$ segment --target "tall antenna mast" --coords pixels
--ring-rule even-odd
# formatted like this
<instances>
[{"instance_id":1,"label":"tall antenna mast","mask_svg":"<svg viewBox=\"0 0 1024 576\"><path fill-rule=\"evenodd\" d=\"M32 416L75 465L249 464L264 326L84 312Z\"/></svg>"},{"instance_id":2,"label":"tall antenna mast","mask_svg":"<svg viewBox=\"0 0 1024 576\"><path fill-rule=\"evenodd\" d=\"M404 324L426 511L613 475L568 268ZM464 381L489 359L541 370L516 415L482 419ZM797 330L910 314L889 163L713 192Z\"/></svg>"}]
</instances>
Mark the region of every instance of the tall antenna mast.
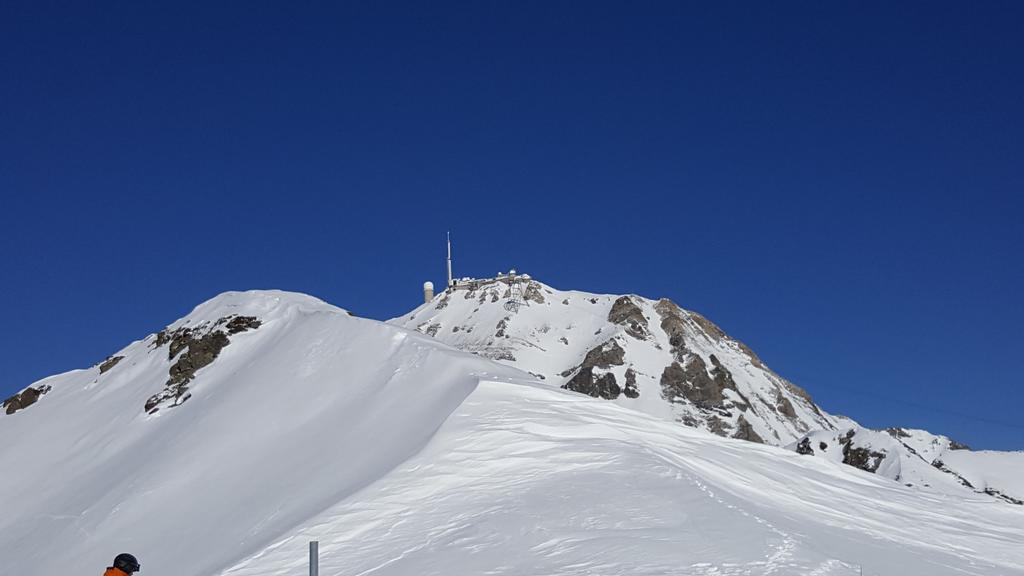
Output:
<instances>
[{"instance_id":1,"label":"tall antenna mast","mask_svg":"<svg viewBox=\"0 0 1024 576\"><path fill-rule=\"evenodd\" d=\"M453 286L452 267L451 246L450 235L450 231L447 234L447 285L449 288Z\"/></svg>"}]
</instances>

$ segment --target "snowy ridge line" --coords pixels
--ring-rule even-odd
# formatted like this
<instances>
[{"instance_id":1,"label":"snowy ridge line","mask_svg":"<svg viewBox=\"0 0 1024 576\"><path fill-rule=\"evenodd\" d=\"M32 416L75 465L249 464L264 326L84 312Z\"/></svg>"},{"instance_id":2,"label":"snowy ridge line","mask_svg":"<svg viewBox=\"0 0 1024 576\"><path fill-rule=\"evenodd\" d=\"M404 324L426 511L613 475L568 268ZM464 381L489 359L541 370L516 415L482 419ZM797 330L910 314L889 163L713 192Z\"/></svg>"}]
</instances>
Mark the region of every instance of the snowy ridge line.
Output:
<instances>
[{"instance_id":1,"label":"snowy ridge line","mask_svg":"<svg viewBox=\"0 0 1024 576\"><path fill-rule=\"evenodd\" d=\"M203 304L171 327L223 326L227 344L219 336L209 348L206 329L147 337L122 349L119 361L50 378L51 391L12 415L0 415L0 456L20 473L0 475L0 551L10 572L30 576L66 573L109 562L111 550L131 550L154 573L181 576L277 576L304 573L308 540L320 540L323 574L523 576L537 575L733 576L854 573L842 558L864 558L866 574L1024 576L1024 508L1013 506L982 506L954 494L923 492L824 458L809 458L784 449L720 436L540 381L517 368L452 348L416 331L352 316L305 295L258 291L225 294ZM586 338L558 341L562 319L599 339L591 371L625 377L613 339L631 363L672 358L676 352L649 346L660 328L640 325L634 310L625 309L623 324L605 323L618 298L557 305L573 313L538 326L555 350L576 348L575 364L591 352ZM1010 467L993 476L988 454L955 450L942 454L981 485L1015 477ZM149 414L143 408L148 398L187 368L190 399ZM903 439L921 454L939 453L945 446L915 432ZM732 375L742 372L742 359L715 355ZM231 335L228 325L247 329Z\"/></svg>"},{"instance_id":2,"label":"snowy ridge line","mask_svg":"<svg viewBox=\"0 0 1024 576\"><path fill-rule=\"evenodd\" d=\"M924 490L972 495L979 491L1007 503L1024 502L1024 469L1016 478L1007 471L1018 469L1009 455L999 462L992 458L977 457L969 464L960 456L940 461L940 455L959 446L948 438L913 430L923 451L919 459L911 457L911 444L894 442L846 417L831 415L816 405L806 392L768 368L753 351L698 313L685 310L665 298L657 301L634 295L589 294L577 291L560 291L531 278L525 305L513 314L502 305L512 295L503 281L483 279L456 291L444 291L403 317L392 319L389 323L422 332L452 346L526 371L546 384L597 397L661 418L724 436L787 447L802 453L841 462ZM975 473L971 481L958 466ZM838 437L852 430L855 438ZM935 443L937 450L920 443Z\"/></svg>"}]
</instances>

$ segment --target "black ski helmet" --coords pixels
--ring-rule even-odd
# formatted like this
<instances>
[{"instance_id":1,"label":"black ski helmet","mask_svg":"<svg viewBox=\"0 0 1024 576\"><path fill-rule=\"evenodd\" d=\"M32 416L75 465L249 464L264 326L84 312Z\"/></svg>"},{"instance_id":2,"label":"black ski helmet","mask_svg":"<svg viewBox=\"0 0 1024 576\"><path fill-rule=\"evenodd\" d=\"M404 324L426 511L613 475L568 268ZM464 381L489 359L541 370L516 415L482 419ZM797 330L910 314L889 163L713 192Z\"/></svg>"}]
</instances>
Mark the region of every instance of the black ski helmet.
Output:
<instances>
[{"instance_id":1,"label":"black ski helmet","mask_svg":"<svg viewBox=\"0 0 1024 576\"><path fill-rule=\"evenodd\" d=\"M129 575L139 571L140 569L140 565L136 558L132 555L127 553L117 554L114 560L113 567L121 570Z\"/></svg>"}]
</instances>

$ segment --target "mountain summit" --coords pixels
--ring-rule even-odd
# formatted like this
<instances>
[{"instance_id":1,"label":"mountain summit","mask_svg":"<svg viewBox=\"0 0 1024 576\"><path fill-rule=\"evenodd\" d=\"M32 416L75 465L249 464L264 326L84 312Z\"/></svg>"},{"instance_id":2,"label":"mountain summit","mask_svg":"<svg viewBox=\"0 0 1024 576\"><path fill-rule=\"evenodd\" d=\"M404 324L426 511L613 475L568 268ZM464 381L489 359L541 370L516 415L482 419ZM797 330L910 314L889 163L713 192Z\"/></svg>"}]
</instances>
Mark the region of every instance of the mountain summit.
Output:
<instances>
[{"instance_id":1,"label":"mountain summit","mask_svg":"<svg viewBox=\"0 0 1024 576\"><path fill-rule=\"evenodd\" d=\"M408 314L389 322L418 331L456 347L525 371L548 384L595 397L722 436L785 447L796 452L846 464L910 486L946 493L978 492L1014 504L1024 504L1024 488L1016 472L1024 472L1024 454L1003 452L975 453L946 437L921 430L894 428L884 431L869 430L848 417L832 415L817 405L806 391L772 371L748 346L732 338L710 320L665 298L654 300L635 295L613 295L557 290L526 275L511 273L487 279L461 279Z\"/></svg>"},{"instance_id":2,"label":"mountain summit","mask_svg":"<svg viewBox=\"0 0 1024 576\"><path fill-rule=\"evenodd\" d=\"M772 390L741 380L743 348L681 311L630 296L639 316L616 297L579 296L565 305L540 284L521 311L577 310L562 319L582 328L550 337L566 349L578 344L581 358L550 366L539 377L401 327L359 318L310 296L276 291L231 292L215 297L179 320L125 347L94 366L46 378L20 391L0 416L0 507L0 552L7 572L34 576L100 570L118 552L132 551L148 573L184 576L275 576L305 572L308 540L320 540L321 574L406 575L646 575L791 574L943 576L968 573L1024 576L1024 507L1005 505L989 494L924 492L854 468L778 447L721 437L620 406L627 400L654 399L671 413L735 424L724 413L767 413ZM705 404L659 397L661 381L642 360L645 352L687 371L700 356L709 380L727 372L733 381ZM564 389L588 369L610 401ZM803 420L782 416L761 430L795 437ZM550 343L543 339L504 350L522 357ZM452 291L447 306L480 299ZM484 329L462 323L444 327L450 333ZM674 317L679 316L684 338L671 341ZM816 414L795 395L794 413ZM490 344L478 352L503 353ZM610 331L621 337L605 347ZM505 327L520 331L511 317Z\"/></svg>"},{"instance_id":3,"label":"mountain summit","mask_svg":"<svg viewBox=\"0 0 1024 576\"><path fill-rule=\"evenodd\" d=\"M420 331L453 346L524 370L552 385L612 401L660 418L671 419L718 435L783 446L799 440L810 431L838 428L841 423L818 407L807 392L770 370L749 347L734 339L702 315L685 309L668 299L653 300L635 295L612 295L558 290L528 277L507 275L492 279L459 283L391 323ZM522 290L522 303L514 312L505 307L514 290Z\"/></svg>"}]
</instances>

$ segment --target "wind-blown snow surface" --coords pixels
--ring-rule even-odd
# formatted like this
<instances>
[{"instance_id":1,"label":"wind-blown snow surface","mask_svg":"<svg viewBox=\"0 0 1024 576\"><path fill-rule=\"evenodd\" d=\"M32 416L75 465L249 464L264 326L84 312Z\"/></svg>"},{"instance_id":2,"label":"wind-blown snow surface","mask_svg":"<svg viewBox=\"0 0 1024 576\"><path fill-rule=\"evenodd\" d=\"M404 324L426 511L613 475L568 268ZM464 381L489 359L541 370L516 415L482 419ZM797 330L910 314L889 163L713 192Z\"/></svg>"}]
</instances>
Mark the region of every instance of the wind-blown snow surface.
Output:
<instances>
[{"instance_id":1,"label":"wind-blown snow surface","mask_svg":"<svg viewBox=\"0 0 1024 576\"><path fill-rule=\"evenodd\" d=\"M46 379L53 389L33 405L12 415L0 415L0 458L5 464L0 480L0 551L5 573L49 575L100 571L120 550L136 552L148 574L209 575L270 544L284 529L301 523L382 476L416 452L473 389L480 373L517 371L449 349L425 337L371 321L352 318L346 312L307 296L278 292L227 293L204 304L169 328L210 323L231 315L254 315L264 322L258 329L234 335L215 361L200 371L187 402L147 416L143 408L148 398L163 388L171 363L164 348L154 348L155 335L117 352L125 358L102 376L96 367Z\"/></svg>"},{"instance_id":2,"label":"wind-blown snow surface","mask_svg":"<svg viewBox=\"0 0 1024 576\"><path fill-rule=\"evenodd\" d=\"M853 468L777 448L713 436L606 402L530 382L523 372L454 350L414 332L354 317L310 297L278 292L227 293L205 304L170 328L211 324L232 315L259 317L260 327L234 335L213 363L197 371L189 401L148 414L142 408L148 398L164 387L172 361L153 336L125 347L122 360L102 375L97 367L49 378L50 393L13 415L0 415L0 551L6 573L32 575L78 573L101 569L119 551L138 554L146 575L241 576L304 574L307 539L321 540L322 575L733 574L858 574L926 575L1024 575L1024 508L985 501L928 495Z\"/></svg>"}]
</instances>

